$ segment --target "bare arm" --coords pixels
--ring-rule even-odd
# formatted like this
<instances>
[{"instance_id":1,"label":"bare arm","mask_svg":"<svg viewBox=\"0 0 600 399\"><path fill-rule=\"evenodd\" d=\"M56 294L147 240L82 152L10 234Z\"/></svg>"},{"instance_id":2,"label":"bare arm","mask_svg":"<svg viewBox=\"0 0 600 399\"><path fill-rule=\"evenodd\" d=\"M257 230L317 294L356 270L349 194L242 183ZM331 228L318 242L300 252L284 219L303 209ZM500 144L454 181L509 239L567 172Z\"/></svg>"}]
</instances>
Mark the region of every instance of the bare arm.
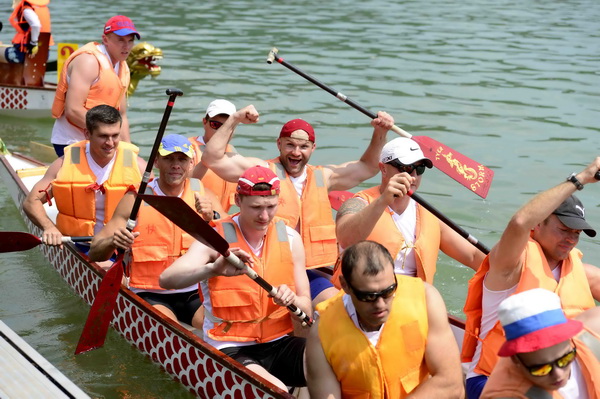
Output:
<instances>
[{"instance_id":1,"label":"bare arm","mask_svg":"<svg viewBox=\"0 0 600 399\"><path fill-rule=\"evenodd\" d=\"M257 158L248 158L236 153L230 153L226 152L227 145L231 138L236 127L241 123L248 124L257 123L260 116L252 104L237 111L227 119L221 127L216 131L214 135L207 144L201 158L201 163L206 167L211 169L220 177L225 180L232 182L236 182L246 169L256 165L267 166L266 162ZM198 176L204 173L198 163L195 169L193 175Z\"/></svg>"},{"instance_id":2,"label":"bare arm","mask_svg":"<svg viewBox=\"0 0 600 399\"><path fill-rule=\"evenodd\" d=\"M600 334L600 305L595 307L587 310L581 313L574 318L584 323L585 326L593 331L598 334Z\"/></svg>"},{"instance_id":3,"label":"bare arm","mask_svg":"<svg viewBox=\"0 0 600 399\"><path fill-rule=\"evenodd\" d=\"M238 269L227 261L214 250L200 242L195 241L186 253L179 258L160 275L159 283L162 288L169 289L174 289L185 288L212 277L219 276L233 276L244 274L245 271ZM247 253L239 249L232 248L231 252L235 254L245 263L252 264L252 259Z\"/></svg>"},{"instance_id":4,"label":"bare arm","mask_svg":"<svg viewBox=\"0 0 600 399\"><path fill-rule=\"evenodd\" d=\"M318 335L318 328L319 324L318 321L311 327L306 343L306 348L305 352L307 369L307 374L306 378L310 396L313 399L342 399L341 386L336 376L326 358Z\"/></svg>"},{"instance_id":5,"label":"bare arm","mask_svg":"<svg viewBox=\"0 0 600 399\"><path fill-rule=\"evenodd\" d=\"M447 255L475 271L477 271L485 257L485 254L478 249L446 224L440 221L441 236L440 249Z\"/></svg>"},{"instance_id":6,"label":"bare arm","mask_svg":"<svg viewBox=\"0 0 600 399\"><path fill-rule=\"evenodd\" d=\"M562 202L577 190L573 183L565 181L552 188L537 195L520 209L511 219L500 240L492 249L490 255L490 270L486 278L486 286L493 290L500 290L510 288L518 282L523 261L523 254L526 247L531 230L546 219ZM580 173L576 177L583 185L596 182L594 175L600 168L600 157L598 157Z\"/></svg>"},{"instance_id":7,"label":"bare arm","mask_svg":"<svg viewBox=\"0 0 600 399\"><path fill-rule=\"evenodd\" d=\"M104 261L109 259L117 248L125 250L131 247L135 238L140 235L139 231L134 233L127 230L126 225L135 201L135 193L131 192L127 192L120 201L115 210L112 217L101 230L98 234L95 235L92 241L88 255L92 261Z\"/></svg>"},{"instance_id":8,"label":"bare arm","mask_svg":"<svg viewBox=\"0 0 600 399\"><path fill-rule=\"evenodd\" d=\"M464 398L464 392L461 367L458 347L447 319L446 308L443 300L437 289L425 282L427 308L429 328L426 342L425 359L431 377L418 386L407 398L433 398L437 397L450 398Z\"/></svg>"},{"instance_id":9,"label":"bare arm","mask_svg":"<svg viewBox=\"0 0 600 399\"><path fill-rule=\"evenodd\" d=\"M42 179L36 183L28 194L23 203L23 208L29 219L37 226L43 230L42 241L49 245L62 245L62 235L56 226L48 216L43 205L47 202L47 198L53 198L51 184L56 177L63 163L63 157L56 160L50 165ZM46 189L48 193L44 192L39 192Z\"/></svg>"},{"instance_id":10,"label":"bare arm","mask_svg":"<svg viewBox=\"0 0 600 399\"><path fill-rule=\"evenodd\" d=\"M338 190L347 190L356 186L360 183L376 175L379 170L378 165L381 151L386 142L386 136L388 131L394 124L393 118L385 112L378 112L378 117L370 122L374 128L373 134L369 145L359 160L349 162L339 165L328 165L324 167L329 191Z\"/></svg>"},{"instance_id":11,"label":"bare arm","mask_svg":"<svg viewBox=\"0 0 600 399\"><path fill-rule=\"evenodd\" d=\"M312 306L309 281L306 272L306 264L304 247L300 235L294 230L292 230L294 235L292 241L292 252L294 272L294 279L296 287L296 296L293 303L308 315L312 316Z\"/></svg>"},{"instance_id":12,"label":"bare arm","mask_svg":"<svg viewBox=\"0 0 600 399\"><path fill-rule=\"evenodd\" d=\"M127 102L126 91L123 95L121 100L119 104L119 111L121 115L122 119L120 134L120 139L127 142L131 142L130 136L130 132L128 119L126 111L127 111Z\"/></svg>"},{"instance_id":13,"label":"bare arm","mask_svg":"<svg viewBox=\"0 0 600 399\"><path fill-rule=\"evenodd\" d=\"M88 96L90 88L94 81L99 75L99 67L97 59L92 54L81 54L74 59L69 65L68 72L70 78L65 100L65 114L68 121L82 130L86 128L85 121L85 117L87 110L84 106Z\"/></svg>"},{"instance_id":14,"label":"bare arm","mask_svg":"<svg viewBox=\"0 0 600 399\"><path fill-rule=\"evenodd\" d=\"M345 248L367 238L372 231L384 211L396 201L404 197L410 188L411 183L414 182L414 178L406 173L398 173L390 178L382 193L376 200L369 204L358 198L353 198L344 202L338 211L336 218L336 236L341 247Z\"/></svg>"},{"instance_id":15,"label":"bare arm","mask_svg":"<svg viewBox=\"0 0 600 399\"><path fill-rule=\"evenodd\" d=\"M593 265L583 263L584 269L590 288L592 295L596 301L600 301L600 268Z\"/></svg>"}]
</instances>

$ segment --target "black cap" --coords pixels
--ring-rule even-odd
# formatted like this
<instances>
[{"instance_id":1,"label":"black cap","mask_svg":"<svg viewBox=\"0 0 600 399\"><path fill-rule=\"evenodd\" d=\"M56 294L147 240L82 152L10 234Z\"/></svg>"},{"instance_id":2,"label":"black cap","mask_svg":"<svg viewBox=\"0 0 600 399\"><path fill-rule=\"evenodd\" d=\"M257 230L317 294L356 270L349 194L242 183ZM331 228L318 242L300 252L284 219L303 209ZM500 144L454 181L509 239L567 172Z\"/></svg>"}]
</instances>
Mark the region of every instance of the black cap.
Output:
<instances>
[{"instance_id":1,"label":"black cap","mask_svg":"<svg viewBox=\"0 0 600 399\"><path fill-rule=\"evenodd\" d=\"M585 221L585 208L579 199L573 195L571 195L553 212L565 226L571 229L584 231L589 237L596 237L596 231Z\"/></svg>"}]
</instances>

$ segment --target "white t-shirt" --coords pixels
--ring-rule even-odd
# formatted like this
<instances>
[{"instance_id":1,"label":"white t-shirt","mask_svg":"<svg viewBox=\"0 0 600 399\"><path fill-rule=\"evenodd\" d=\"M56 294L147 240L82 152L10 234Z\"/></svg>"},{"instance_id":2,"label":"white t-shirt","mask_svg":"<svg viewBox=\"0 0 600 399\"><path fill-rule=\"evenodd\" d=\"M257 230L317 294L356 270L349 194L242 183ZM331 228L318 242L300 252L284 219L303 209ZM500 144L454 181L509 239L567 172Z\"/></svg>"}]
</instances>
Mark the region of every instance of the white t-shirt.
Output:
<instances>
[{"instance_id":1,"label":"white t-shirt","mask_svg":"<svg viewBox=\"0 0 600 399\"><path fill-rule=\"evenodd\" d=\"M207 280L202 280L200 285L204 298L203 306L205 307L205 317L203 326L204 336L204 341L219 350L230 347L236 347L254 345L257 343L255 342L220 341L211 339L208 334L208 331L214 327L214 322L210 321L210 316L212 313L212 305L210 299L210 292L208 288ZM257 248L251 246L242 235L242 236L255 255L260 258L264 242L263 239ZM297 233L287 225L286 229L291 250L292 248L292 240ZM239 228L239 216L234 216L233 220ZM284 336L268 341L271 342L275 341L284 337ZM255 284L249 281L248 284Z\"/></svg>"},{"instance_id":2,"label":"white t-shirt","mask_svg":"<svg viewBox=\"0 0 600 399\"><path fill-rule=\"evenodd\" d=\"M101 185L107 181L110 176L116 157L116 153L115 155L108 164L102 167L97 164L91 155L90 150L90 142L86 143L85 152L86 158L92 172L96 178L96 184ZM95 190L95 211L96 223L94 229L94 234L98 234L104 225L103 223L105 215L105 195L99 190Z\"/></svg>"},{"instance_id":3,"label":"white t-shirt","mask_svg":"<svg viewBox=\"0 0 600 399\"><path fill-rule=\"evenodd\" d=\"M342 298L343 300L344 306L349 316L353 320L354 324L367 338L372 345L376 346L380 337L383 328L385 323L381 325L380 329L376 331L372 331L368 332L363 330L359 323L356 310L350 296L348 294L344 294Z\"/></svg>"},{"instance_id":4,"label":"white t-shirt","mask_svg":"<svg viewBox=\"0 0 600 399\"><path fill-rule=\"evenodd\" d=\"M55 122L53 126L51 140L51 144L63 145L67 145L75 143L85 139L84 131L68 122L66 117L66 113L63 113ZM110 63L110 57L104 45L100 43L97 47L99 51L107 57ZM117 63L114 67L114 71L118 76L120 63ZM67 84L70 80L70 76L67 74ZM92 85L97 82L98 78L96 78L92 83Z\"/></svg>"},{"instance_id":5,"label":"white t-shirt","mask_svg":"<svg viewBox=\"0 0 600 399\"><path fill-rule=\"evenodd\" d=\"M558 390L558 391L564 399L588 399L587 386L578 361L577 359L571 364L571 374L569 379L566 385Z\"/></svg>"}]
</instances>

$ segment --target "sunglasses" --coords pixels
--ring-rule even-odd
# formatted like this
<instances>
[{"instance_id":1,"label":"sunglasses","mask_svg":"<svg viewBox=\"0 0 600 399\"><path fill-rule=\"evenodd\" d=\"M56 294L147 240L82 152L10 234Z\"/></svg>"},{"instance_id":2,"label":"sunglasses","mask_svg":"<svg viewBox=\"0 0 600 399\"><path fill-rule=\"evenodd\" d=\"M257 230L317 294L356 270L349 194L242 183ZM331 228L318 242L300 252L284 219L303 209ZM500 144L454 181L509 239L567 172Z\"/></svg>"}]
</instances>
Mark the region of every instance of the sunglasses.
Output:
<instances>
[{"instance_id":1,"label":"sunglasses","mask_svg":"<svg viewBox=\"0 0 600 399\"><path fill-rule=\"evenodd\" d=\"M410 174L414 171L416 170L416 174L418 175L422 175L425 171L426 167L426 165L422 164L412 164L406 165L400 162L396 159L387 163L395 168L401 173L406 173Z\"/></svg>"},{"instance_id":2,"label":"sunglasses","mask_svg":"<svg viewBox=\"0 0 600 399\"><path fill-rule=\"evenodd\" d=\"M375 302L381 297L385 299L390 298L395 292L397 288L397 281L395 276L395 283L384 289L380 291L374 292L368 292L356 290L351 284L347 281L348 286L352 291L357 299L362 302Z\"/></svg>"},{"instance_id":3,"label":"sunglasses","mask_svg":"<svg viewBox=\"0 0 600 399\"><path fill-rule=\"evenodd\" d=\"M223 124L224 123L216 120L213 120L209 119L208 121L209 125L212 129L216 130L222 126Z\"/></svg>"},{"instance_id":4,"label":"sunglasses","mask_svg":"<svg viewBox=\"0 0 600 399\"><path fill-rule=\"evenodd\" d=\"M530 366L525 365L519 357L519 360L521 363L528 371L531 375L536 377L547 376L555 368L553 367L565 368L575 360L576 354L576 348L573 349L559 358L555 360L545 364Z\"/></svg>"}]
</instances>

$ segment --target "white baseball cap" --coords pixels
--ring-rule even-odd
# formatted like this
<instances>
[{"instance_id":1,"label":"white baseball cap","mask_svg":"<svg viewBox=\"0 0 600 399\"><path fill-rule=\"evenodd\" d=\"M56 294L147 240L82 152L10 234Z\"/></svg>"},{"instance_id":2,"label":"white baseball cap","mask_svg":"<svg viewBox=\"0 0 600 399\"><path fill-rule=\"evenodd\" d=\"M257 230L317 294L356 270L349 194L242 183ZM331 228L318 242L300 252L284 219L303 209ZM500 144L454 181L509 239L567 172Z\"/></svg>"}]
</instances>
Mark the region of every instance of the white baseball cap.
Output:
<instances>
[{"instance_id":1,"label":"white baseball cap","mask_svg":"<svg viewBox=\"0 0 600 399\"><path fill-rule=\"evenodd\" d=\"M236 108L234 104L227 100L223 99L216 99L209 104L207 108L206 113L211 118L215 116L220 114L224 114L229 116L236 112Z\"/></svg>"},{"instance_id":2,"label":"white baseball cap","mask_svg":"<svg viewBox=\"0 0 600 399\"><path fill-rule=\"evenodd\" d=\"M385 144L381 152L380 159L380 163L387 163L391 161L396 160L405 165L409 165L422 160L428 168L432 168L432 161L425 157L418 143L411 139L403 137L398 137Z\"/></svg>"}]
</instances>

